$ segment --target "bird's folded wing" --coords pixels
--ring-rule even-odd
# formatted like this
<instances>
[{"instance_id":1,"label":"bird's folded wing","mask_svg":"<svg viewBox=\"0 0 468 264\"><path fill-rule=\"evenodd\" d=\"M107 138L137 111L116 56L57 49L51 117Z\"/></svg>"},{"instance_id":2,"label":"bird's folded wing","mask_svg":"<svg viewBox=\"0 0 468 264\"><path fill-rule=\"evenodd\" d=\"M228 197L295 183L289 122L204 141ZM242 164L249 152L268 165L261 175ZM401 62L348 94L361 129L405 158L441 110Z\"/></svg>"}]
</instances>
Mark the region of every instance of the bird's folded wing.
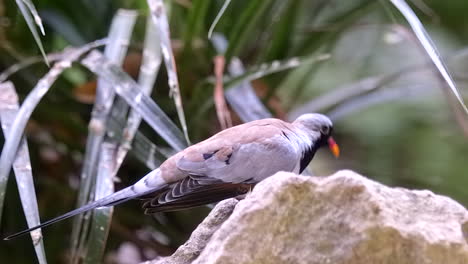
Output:
<instances>
[{"instance_id":1,"label":"bird's folded wing","mask_svg":"<svg viewBox=\"0 0 468 264\"><path fill-rule=\"evenodd\" d=\"M202 175L206 175L211 171L220 169L225 167L230 164L230 160L234 151L238 149L231 145L223 145L216 148L208 150L202 150L195 149L192 151L187 153L178 160L176 164L179 169L187 172L191 174Z\"/></svg>"},{"instance_id":2,"label":"bird's folded wing","mask_svg":"<svg viewBox=\"0 0 468 264\"><path fill-rule=\"evenodd\" d=\"M253 185L248 183L240 183L236 184L223 182L217 179L212 179L207 177L199 176L194 177L188 176L187 178L170 186L164 190L155 194L153 198L148 198L143 205L146 214L150 214L158 212L169 211L175 211L194 207L220 201L229 198L235 197L246 193L251 189Z\"/></svg>"},{"instance_id":3,"label":"bird's folded wing","mask_svg":"<svg viewBox=\"0 0 468 264\"><path fill-rule=\"evenodd\" d=\"M244 131L238 131L232 135L222 134L187 149L182 153L175 163L178 169L190 175L201 175L221 180L225 182L240 183L248 180L254 178L259 181L278 171L292 171L300 159L300 155L298 151L291 142L283 128L271 125L258 126L250 127ZM292 131L287 130L289 134Z\"/></svg>"}]
</instances>

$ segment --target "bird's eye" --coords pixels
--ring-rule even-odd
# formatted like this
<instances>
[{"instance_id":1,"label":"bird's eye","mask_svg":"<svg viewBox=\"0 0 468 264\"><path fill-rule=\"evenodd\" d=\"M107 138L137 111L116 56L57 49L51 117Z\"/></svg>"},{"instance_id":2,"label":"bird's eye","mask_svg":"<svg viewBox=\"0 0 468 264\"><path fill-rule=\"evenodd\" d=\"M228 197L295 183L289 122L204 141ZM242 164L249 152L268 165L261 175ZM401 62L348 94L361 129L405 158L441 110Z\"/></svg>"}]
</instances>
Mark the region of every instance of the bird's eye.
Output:
<instances>
[{"instance_id":1,"label":"bird's eye","mask_svg":"<svg viewBox=\"0 0 468 264\"><path fill-rule=\"evenodd\" d=\"M328 135L330 131L330 127L328 126L322 126L321 129L321 133L325 135Z\"/></svg>"}]
</instances>

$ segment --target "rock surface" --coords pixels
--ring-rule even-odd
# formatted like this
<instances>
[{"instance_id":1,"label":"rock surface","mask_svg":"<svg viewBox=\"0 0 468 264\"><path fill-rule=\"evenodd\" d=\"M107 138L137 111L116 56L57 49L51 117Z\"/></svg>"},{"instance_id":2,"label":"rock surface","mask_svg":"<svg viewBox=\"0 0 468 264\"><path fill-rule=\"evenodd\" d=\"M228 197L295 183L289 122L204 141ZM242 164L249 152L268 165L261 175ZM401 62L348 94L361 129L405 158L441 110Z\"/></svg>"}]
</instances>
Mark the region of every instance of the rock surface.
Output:
<instances>
[{"instance_id":1,"label":"rock surface","mask_svg":"<svg viewBox=\"0 0 468 264\"><path fill-rule=\"evenodd\" d=\"M194 235L205 231L197 229L187 243L196 243L200 256L191 255L194 264L234 263L238 264L257 263L305 263L309 264L328 263L340 264L373 263L423 264L427 263L468 264L468 212L464 207L447 197L433 194L429 191L412 191L400 188L390 188L350 171L341 171L329 177L307 177L281 172L259 183L247 198L239 202L231 214L228 209L223 211L229 217L218 227L211 227L204 239L197 241L193 240ZM204 222L209 221L214 214L210 214ZM170 263L191 263L189 262L166 262Z\"/></svg>"},{"instance_id":2,"label":"rock surface","mask_svg":"<svg viewBox=\"0 0 468 264\"><path fill-rule=\"evenodd\" d=\"M151 261L146 262L141 264L191 264L195 258L199 256L199 255L206 245L213 234L232 213L238 201L237 199L228 199L218 203L210 213L191 235L188 241L178 248L174 254L169 257L166 257Z\"/></svg>"}]
</instances>

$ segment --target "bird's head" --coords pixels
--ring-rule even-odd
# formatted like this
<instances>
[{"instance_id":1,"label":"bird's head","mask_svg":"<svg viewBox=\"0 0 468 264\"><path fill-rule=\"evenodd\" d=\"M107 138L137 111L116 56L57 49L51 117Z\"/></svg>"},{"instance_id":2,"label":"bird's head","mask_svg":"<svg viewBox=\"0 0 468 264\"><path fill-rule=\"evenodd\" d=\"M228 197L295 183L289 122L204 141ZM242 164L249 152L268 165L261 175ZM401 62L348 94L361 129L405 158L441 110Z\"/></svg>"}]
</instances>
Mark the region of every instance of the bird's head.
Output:
<instances>
[{"instance_id":1,"label":"bird's head","mask_svg":"<svg viewBox=\"0 0 468 264\"><path fill-rule=\"evenodd\" d=\"M328 145L332 153L336 157L338 157L340 153L339 147L331 135L333 131L333 124L331 120L326 116L322 114L314 113L310 113L308 114L304 114L298 117L293 123L293 124L297 125L314 135L316 141L319 146L320 147Z\"/></svg>"}]
</instances>

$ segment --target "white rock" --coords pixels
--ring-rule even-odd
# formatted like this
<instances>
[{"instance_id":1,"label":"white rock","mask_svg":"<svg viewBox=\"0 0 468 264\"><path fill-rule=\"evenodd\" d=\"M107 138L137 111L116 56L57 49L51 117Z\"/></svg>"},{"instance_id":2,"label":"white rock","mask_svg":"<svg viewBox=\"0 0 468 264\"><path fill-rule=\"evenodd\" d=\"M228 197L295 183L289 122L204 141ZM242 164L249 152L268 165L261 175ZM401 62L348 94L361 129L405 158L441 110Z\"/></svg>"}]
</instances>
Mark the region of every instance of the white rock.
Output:
<instances>
[{"instance_id":1,"label":"white rock","mask_svg":"<svg viewBox=\"0 0 468 264\"><path fill-rule=\"evenodd\" d=\"M237 204L232 214L215 232L198 258L193 263L201 264L294 263L314 264L323 263L343 264L366 263L424 264L434 263L453 264L468 264L468 212L463 206L447 197L433 194L429 191L413 191L401 188L391 188L370 180L351 171L341 171L329 177L307 177L281 172L259 183L248 197Z\"/></svg>"},{"instance_id":2,"label":"white rock","mask_svg":"<svg viewBox=\"0 0 468 264\"><path fill-rule=\"evenodd\" d=\"M228 199L221 202L211 211L209 215L197 228L191 235L188 241L178 248L172 256L154 260L149 262L145 262L144 264L187 264L192 263L195 258L197 258L213 234L230 215L233 212L234 208L238 201L235 199Z\"/></svg>"}]
</instances>

